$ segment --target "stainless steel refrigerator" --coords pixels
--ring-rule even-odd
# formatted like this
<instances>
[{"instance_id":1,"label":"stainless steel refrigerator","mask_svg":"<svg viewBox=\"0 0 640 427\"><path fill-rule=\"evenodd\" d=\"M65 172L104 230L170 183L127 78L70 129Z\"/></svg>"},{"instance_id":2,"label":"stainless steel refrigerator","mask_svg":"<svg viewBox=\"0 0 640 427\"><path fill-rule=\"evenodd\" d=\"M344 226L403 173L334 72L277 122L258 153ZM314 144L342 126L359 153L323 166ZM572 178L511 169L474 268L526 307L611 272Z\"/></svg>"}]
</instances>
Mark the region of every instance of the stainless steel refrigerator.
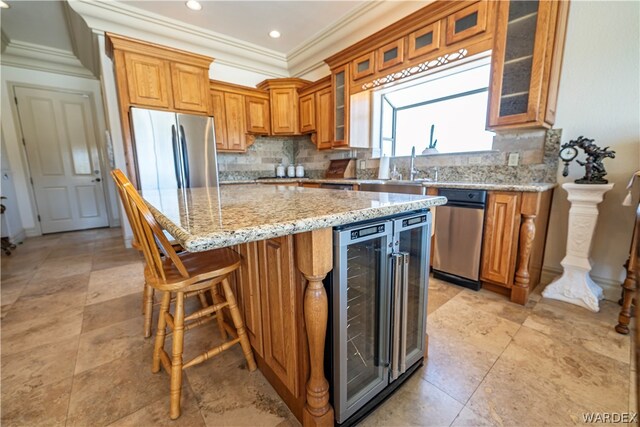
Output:
<instances>
[{"instance_id":1,"label":"stainless steel refrigerator","mask_svg":"<svg viewBox=\"0 0 640 427\"><path fill-rule=\"evenodd\" d=\"M180 188L218 186L218 177L214 122L212 117L194 115L138 108L133 107L130 112L135 148L136 166L140 190Z\"/></svg>"},{"instance_id":2,"label":"stainless steel refrigerator","mask_svg":"<svg viewBox=\"0 0 640 427\"><path fill-rule=\"evenodd\" d=\"M337 424L350 425L358 422L391 393L419 367L424 358L426 331L426 307L428 286L431 215L430 211L421 211L334 229L334 269L325 284L331 301L327 345L327 371Z\"/></svg>"}]
</instances>

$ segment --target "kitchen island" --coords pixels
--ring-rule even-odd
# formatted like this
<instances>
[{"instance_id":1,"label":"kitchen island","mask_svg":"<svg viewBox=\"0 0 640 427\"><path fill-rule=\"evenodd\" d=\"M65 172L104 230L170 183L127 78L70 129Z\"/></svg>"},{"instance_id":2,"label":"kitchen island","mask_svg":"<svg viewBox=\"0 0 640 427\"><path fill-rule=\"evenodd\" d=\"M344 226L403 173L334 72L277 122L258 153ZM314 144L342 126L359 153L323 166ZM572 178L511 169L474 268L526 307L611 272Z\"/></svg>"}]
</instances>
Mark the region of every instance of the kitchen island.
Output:
<instances>
[{"instance_id":1,"label":"kitchen island","mask_svg":"<svg viewBox=\"0 0 640 427\"><path fill-rule=\"evenodd\" d=\"M280 186L262 186L253 184L208 188L144 191L143 195L157 220L185 249L196 252L231 246L243 255L244 261L235 283L258 366L295 415L306 425L334 425L334 412L329 400L329 385L324 372L324 356L329 304L322 279L333 269L333 227L428 208L446 203L445 197L362 192L351 192Z\"/></svg>"}]
</instances>

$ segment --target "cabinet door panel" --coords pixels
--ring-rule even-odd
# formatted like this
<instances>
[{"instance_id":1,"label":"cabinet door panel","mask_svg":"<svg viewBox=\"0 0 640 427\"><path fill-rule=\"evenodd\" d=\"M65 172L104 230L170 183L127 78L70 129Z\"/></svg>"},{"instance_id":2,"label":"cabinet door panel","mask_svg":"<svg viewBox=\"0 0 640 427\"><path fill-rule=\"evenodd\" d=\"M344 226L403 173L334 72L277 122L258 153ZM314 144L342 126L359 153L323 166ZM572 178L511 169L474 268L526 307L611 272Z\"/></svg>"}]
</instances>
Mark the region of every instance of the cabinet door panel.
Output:
<instances>
[{"instance_id":1,"label":"cabinet door panel","mask_svg":"<svg viewBox=\"0 0 640 427\"><path fill-rule=\"evenodd\" d=\"M295 88L287 89L277 88L271 90L271 114L272 130L273 134L299 134L298 115L298 101L297 92Z\"/></svg>"},{"instance_id":2,"label":"cabinet door panel","mask_svg":"<svg viewBox=\"0 0 640 427\"><path fill-rule=\"evenodd\" d=\"M183 110L206 113L209 111L207 95L208 89L208 70L202 68L180 63L171 63L171 69L174 103L176 109Z\"/></svg>"},{"instance_id":3,"label":"cabinet door panel","mask_svg":"<svg viewBox=\"0 0 640 427\"><path fill-rule=\"evenodd\" d=\"M408 48L407 55L409 59L413 59L436 50L440 47L440 21L436 21L408 35Z\"/></svg>"},{"instance_id":4,"label":"cabinet door panel","mask_svg":"<svg viewBox=\"0 0 640 427\"><path fill-rule=\"evenodd\" d=\"M236 247L242 258L242 263L240 268L236 274L236 282L239 304L242 309L246 329L248 333L251 344L254 350L261 358L263 354L262 327L261 293L260 292L258 254L258 241L245 244Z\"/></svg>"},{"instance_id":5,"label":"cabinet door panel","mask_svg":"<svg viewBox=\"0 0 640 427\"><path fill-rule=\"evenodd\" d=\"M237 151L246 151L246 121L244 101L244 96L239 94L225 92L224 95L227 133L227 149Z\"/></svg>"},{"instance_id":6,"label":"cabinet door panel","mask_svg":"<svg viewBox=\"0 0 640 427\"><path fill-rule=\"evenodd\" d=\"M171 108L171 96L169 87L170 73L169 63L161 59L133 53L129 52L125 52L124 56L130 102L135 105Z\"/></svg>"},{"instance_id":7,"label":"cabinet door panel","mask_svg":"<svg viewBox=\"0 0 640 427\"><path fill-rule=\"evenodd\" d=\"M210 93L212 109L212 113L214 118L216 144L217 150L223 150L227 149L227 130L224 97L224 92L212 90Z\"/></svg>"},{"instance_id":8,"label":"cabinet door panel","mask_svg":"<svg viewBox=\"0 0 640 427\"><path fill-rule=\"evenodd\" d=\"M447 17L446 40L447 45L455 43L484 32L487 27L487 1L480 1L461 10Z\"/></svg>"},{"instance_id":9,"label":"cabinet door panel","mask_svg":"<svg viewBox=\"0 0 640 427\"><path fill-rule=\"evenodd\" d=\"M508 287L513 284L520 219L520 193L512 193L490 192L488 196L487 210L485 216L481 279Z\"/></svg>"},{"instance_id":10,"label":"cabinet door panel","mask_svg":"<svg viewBox=\"0 0 640 427\"><path fill-rule=\"evenodd\" d=\"M331 87L318 92L316 97L317 101L317 129L316 142L318 150L329 149L332 147L332 95Z\"/></svg>"},{"instance_id":11,"label":"cabinet door panel","mask_svg":"<svg viewBox=\"0 0 640 427\"><path fill-rule=\"evenodd\" d=\"M352 62L352 76L354 81L374 74L375 68L375 51L372 51L358 58Z\"/></svg>"},{"instance_id":12,"label":"cabinet door panel","mask_svg":"<svg viewBox=\"0 0 640 427\"><path fill-rule=\"evenodd\" d=\"M264 135L268 135L270 132L270 125L269 102L268 100L254 97L246 96L245 100L247 116L247 132Z\"/></svg>"},{"instance_id":13,"label":"cabinet door panel","mask_svg":"<svg viewBox=\"0 0 640 427\"><path fill-rule=\"evenodd\" d=\"M300 131L303 133L311 132L316 130L315 98L315 94L313 93L300 97L299 103L300 111Z\"/></svg>"},{"instance_id":14,"label":"cabinet door panel","mask_svg":"<svg viewBox=\"0 0 640 427\"><path fill-rule=\"evenodd\" d=\"M349 141L349 86L347 83L349 80L349 64L332 71L332 90L333 94L332 105L332 119L333 125L332 129L333 135L332 147L336 148L349 147Z\"/></svg>"},{"instance_id":15,"label":"cabinet door panel","mask_svg":"<svg viewBox=\"0 0 640 427\"><path fill-rule=\"evenodd\" d=\"M377 54L378 62L377 67L377 71L380 71L402 63L404 58L404 39L400 39L390 43L378 49Z\"/></svg>"},{"instance_id":16,"label":"cabinet door panel","mask_svg":"<svg viewBox=\"0 0 640 427\"><path fill-rule=\"evenodd\" d=\"M292 393L296 396L298 390L296 344L298 340L297 326L295 316L296 312L297 294L295 287L296 281L293 275L294 269L292 235L259 242L260 275L262 307L264 359L267 364Z\"/></svg>"}]
</instances>

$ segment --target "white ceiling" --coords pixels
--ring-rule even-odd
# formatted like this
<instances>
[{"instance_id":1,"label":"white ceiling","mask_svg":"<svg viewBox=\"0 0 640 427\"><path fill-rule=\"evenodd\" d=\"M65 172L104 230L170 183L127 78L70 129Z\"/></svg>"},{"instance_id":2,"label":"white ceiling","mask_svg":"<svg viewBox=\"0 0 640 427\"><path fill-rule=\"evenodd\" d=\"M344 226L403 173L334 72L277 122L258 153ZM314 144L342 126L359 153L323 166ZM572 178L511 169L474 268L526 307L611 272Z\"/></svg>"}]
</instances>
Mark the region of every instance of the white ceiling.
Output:
<instances>
[{"instance_id":1,"label":"white ceiling","mask_svg":"<svg viewBox=\"0 0 640 427\"><path fill-rule=\"evenodd\" d=\"M64 4L60 1L27 1L5 0L11 7L7 9L2 9L0 16L0 26L3 32L9 39L63 50L69 52L73 51L72 41L68 31L65 17Z\"/></svg>"},{"instance_id":2,"label":"white ceiling","mask_svg":"<svg viewBox=\"0 0 640 427\"><path fill-rule=\"evenodd\" d=\"M365 1L232 1L200 1L203 7L201 11L192 11L185 6L185 1L176 0L168 1L138 1L119 1L130 6L154 13L162 16L257 45L264 48L287 54L350 12L368 2ZM268 33L274 29L279 31L282 35L279 39L270 38Z\"/></svg>"}]
</instances>

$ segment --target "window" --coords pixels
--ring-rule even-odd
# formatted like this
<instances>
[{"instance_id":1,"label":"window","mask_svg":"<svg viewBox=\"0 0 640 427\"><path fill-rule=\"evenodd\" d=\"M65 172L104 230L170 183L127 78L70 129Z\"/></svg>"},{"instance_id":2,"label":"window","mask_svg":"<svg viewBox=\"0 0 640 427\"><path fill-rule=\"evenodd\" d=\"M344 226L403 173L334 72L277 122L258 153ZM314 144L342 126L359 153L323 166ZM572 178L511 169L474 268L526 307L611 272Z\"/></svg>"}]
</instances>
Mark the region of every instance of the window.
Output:
<instances>
[{"instance_id":1,"label":"window","mask_svg":"<svg viewBox=\"0 0 640 427\"><path fill-rule=\"evenodd\" d=\"M490 58L486 57L445 71L440 71L424 78L402 85L380 91L380 154L388 156L409 156L414 145L416 149L416 154L421 154L429 145L433 127L433 141L437 141L435 147L438 153L456 153L474 151L484 151L492 149L493 133L485 130L490 72Z\"/></svg>"}]
</instances>

